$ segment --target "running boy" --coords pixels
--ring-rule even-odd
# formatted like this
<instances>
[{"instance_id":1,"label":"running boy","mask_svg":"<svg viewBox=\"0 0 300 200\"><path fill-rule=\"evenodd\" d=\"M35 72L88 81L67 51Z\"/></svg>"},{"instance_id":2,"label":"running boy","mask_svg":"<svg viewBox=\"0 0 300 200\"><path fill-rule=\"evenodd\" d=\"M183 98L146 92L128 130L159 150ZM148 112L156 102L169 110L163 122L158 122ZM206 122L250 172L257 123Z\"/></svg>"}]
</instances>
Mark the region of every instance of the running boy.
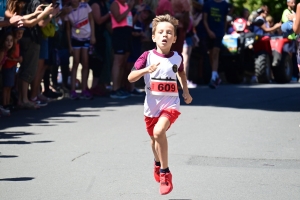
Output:
<instances>
[{"instance_id":1,"label":"running boy","mask_svg":"<svg viewBox=\"0 0 300 200\"><path fill-rule=\"evenodd\" d=\"M184 101L188 104L190 104L192 100L187 85L186 75L183 69L183 60L181 55L176 52L170 51L172 45L176 40L176 29L179 21L167 14L168 15L160 15L153 19L152 39L156 44L156 49L144 52L135 63L134 67L128 77L129 82L135 82L144 76L146 94L144 106L144 112L147 131L151 138L151 145L155 160L154 171L155 180L160 183L160 194L164 195L169 193L173 190L172 175L169 169L168 160L168 144L166 136L166 132L175 121L181 113L179 111L180 101L178 93L176 77L177 77L182 87Z\"/></svg>"}]
</instances>

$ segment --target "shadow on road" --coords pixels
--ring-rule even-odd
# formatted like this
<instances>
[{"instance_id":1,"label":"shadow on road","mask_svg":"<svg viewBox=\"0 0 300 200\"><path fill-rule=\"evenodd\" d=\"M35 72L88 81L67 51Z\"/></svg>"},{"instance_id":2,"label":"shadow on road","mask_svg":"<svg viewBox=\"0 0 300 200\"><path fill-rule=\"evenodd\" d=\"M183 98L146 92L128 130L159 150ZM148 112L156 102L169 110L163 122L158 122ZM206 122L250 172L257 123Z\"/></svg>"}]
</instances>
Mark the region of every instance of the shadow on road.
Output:
<instances>
[{"instance_id":1,"label":"shadow on road","mask_svg":"<svg viewBox=\"0 0 300 200\"><path fill-rule=\"evenodd\" d=\"M300 84L276 85L267 84L265 85L223 85L214 90L210 89L206 86L201 86L195 89L191 89L190 92L193 98L192 106L207 107L205 106L216 107L259 110L282 112L300 112L299 102L300 104ZM74 101L66 99L50 103L49 105L38 110L22 110L13 112L11 117L4 117L0 118L0 130L12 127L41 126L56 126L60 123L75 123L72 121L64 121L63 118L97 117L98 115L94 114L95 112L99 113L104 107L106 112L109 111L114 112L114 107L133 105L138 105L142 106L144 101L144 97L129 97L131 98L121 100L101 97L103 98L95 98L92 100L84 100ZM35 133L18 132L12 133L0 132L0 139L15 139L22 136L34 134ZM10 144L27 144L26 141L14 143L10 141ZM183 99L181 98L181 105L185 106ZM52 141L43 141L47 143ZM106 108L112 107L110 110ZM182 90L179 95L181 96Z\"/></svg>"},{"instance_id":2,"label":"shadow on road","mask_svg":"<svg viewBox=\"0 0 300 200\"><path fill-rule=\"evenodd\" d=\"M16 178L6 178L0 179L0 181L29 181L35 179L32 177L18 177Z\"/></svg>"}]
</instances>

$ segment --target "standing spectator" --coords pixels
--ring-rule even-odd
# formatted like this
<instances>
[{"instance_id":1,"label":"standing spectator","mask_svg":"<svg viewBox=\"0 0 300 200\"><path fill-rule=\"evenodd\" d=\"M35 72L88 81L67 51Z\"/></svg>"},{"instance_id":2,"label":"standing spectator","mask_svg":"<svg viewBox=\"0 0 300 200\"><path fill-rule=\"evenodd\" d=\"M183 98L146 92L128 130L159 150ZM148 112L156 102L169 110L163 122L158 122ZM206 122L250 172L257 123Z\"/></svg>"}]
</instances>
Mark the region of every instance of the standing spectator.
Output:
<instances>
[{"instance_id":1,"label":"standing spectator","mask_svg":"<svg viewBox=\"0 0 300 200\"><path fill-rule=\"evenodd\" d=\"M177 37L176 42L172 45L172 49L170 50L176 51L180 54L182 53L184 41L185 41L185 37L189 27L190 21L190 12L192 11L191 6L190 0L173 0L171 1L174 13L174 17L178 19L179 20L179 24L177 30Z\"/></svg>"},{"instance_id":2,"label":"standing spectator","mask_svg":"<svg viewBox=\"0 0 300 200\"><path fill-rule=\"evenodd\" d=\"M23 28L16 28L13 30L14 40L14 47L12 50L11 55L7 54L7 58L2 67L3 87L3 105L5 109L11 110L12 106L10 103L11 89L15 84L15 79L17 64L22 62L22 56L20 56L20 48L19 41L22 37L25 29Z\"/></svg>"},{"instance_id":3,"label":"standing spectator","mask_svg":"<svg viewBox=\"0 0 300 200\"><path fill-rule=\"evenodd\" d=\"M146 5L149 6L151 11L155 13L156 9L157 9L158 3L160 0L142 0L141 3Z\"/></svg>"},{"instance_id":4,"label":"standing spectator","mask_svg":"<svg viewBox=\"0 0 300 200\"><path fill-rule=\"evenodd\" d=\"M284 36L286 36L292 41L292 45L289 46L292 47L289 51L292 52L293 68L293 75L291 81L292 83L298 82L299 78L299 70L297 62L297 55L296 51L297 47L298 44L297 44L296 39L297 37L295 33L287 34L284 33ZM281 19L282 23L289 22L288 15L294 15L295 13L294 8L295 10L295 0L287 0L287 7L283 12L282 17ZM290 22L292 23L291 20Z\"/></svg>"},{"instance_id":5,"label":"standing spectator","mask_svg":"<svg viewBox=\"0 0 300 200\"><path fill-rule=\"evenodd\" d=\"M246 8L244 8L242 14L242 18L246 20L247 22L250 15L250 11Z\"/></svg>"},{"instance_id":6,"label":"standing spectator","mask_svg":"<svg viewBox=\"0 0 300 200\"><path fill-rule=\"evenodd\" d=\"M73 55L73 63L71 75L71 87L70 98L74 100L79 98L87 99L91 99L92 96L88 89L87 83L89 70L88 63L88 50L91 44L95 44L96 40L95 41L94 23L92 14L92 10L89 5L78 0L71 0L71 7L73 8L72 12L67 15L65 19L67 22L67 32L70 54ZM82 92L80 97L75 91L76 85L76 81L77 71L79 63L83 64L82 65Z\"/></svg>"},{"instance_id":7,"label":"standing spectator","mask_svg":"<svg viewBox=\"0 0 300 200\"><path fill-rule=\"evenodd\" d=\"M157 16L160 15L168 14L172 16L174 16L174 13L172 4L170 0L159 0L158 3L158 5L156 9L156 14Z\"/></svg>"},{"instance_id":8,"label":"standing spectator","mask_svg":"<svg viewBox=\"0 0 300 200\"><path fill-rule=\"evenodd\" d=\"M110 9L112 16L111 15L113 33L112 38L114 53L114 60L112 68L112 73L113 87L110 96L112 98L116 98L123 99L129 97L129 94L125 91L121 89L121 84L124 73L124 67L126 67L128 57L132 49L132 35L133 19L131 11L134 5L134 0L129 0L127 4L125 0L115 0L111 5Z\"/></svg>"},{"instance_id":9,"label":"standing spectator","mask_svg":"<svg viewBox=\"0 0 300 200\"><path fill-rule=\"evenodd\" d=\"M40 39L40 47L38 64L36 74L33 81L31 85L31 101L35 103L40 106L46 106L49 100L48 98L41 94L41 82L47 69L47 65L45 64L45 60L48 60L49 55L49 51L48 38L51 37L48 30L55 31L55 28L53 23L52 22L52 18L54 18L56 13L57 13L59 8L55 7L55 13L53 13L45 18L43 26L41 27L42 35ZM43 0L41 2L41 3L45 4L49 3ZM56 6L55 1L52 1L52 5ZM46 32L42 30L46 28Z\"/></svg>"},{"instance_id":10,"label":"standing spectator","mask_svg":"<svg viewBox=\"0 0 300 200\"><path fill-rule=\"evenodd\" d=\"M106 0L90 0L89 5L91 6L93 18L94 18L95 28L96 43L94 46L95 51L97 55L93 55L89 58L90 60L89 65L90 67L93 71L93 80L91 90L92 95L98 96L102 96L105 95L105 82L104 82L100 79L101 73L107 69L103 69L103 68L108 67L106 58L107 43L104 35L107 30L108 23L110 22L110 13L108 8L106 4ZM100 87L100 81L102 81Z\"/></svg>"},{"instance_id":11,"label":"standing spectator","mask_svg":"<svg viewBox=\"0 0 300 200\"><path fill-rule=\"evenodd\" d=\"M28 90L29 84L33 81L36 74L38 63L40 47L40 40L42 36L41 33L40 26L44 26L47 22L43 19L51 14L53 10L52 4L46 6L43 10L39 0L31 0L25 3L23 9L18 10L17 16L22 15L22 19L24 27L26 27L22 38L20 41L20 52L22 56L23 60L20 66L18 74L19 80L19 96L18 103L20 107L34 109L38 108L40 107L33 102L29 101L28 96ZM14 16L13 10L16 10L16 5L9 7L5 14L8 19Z\"/></svg>"},{"instance_id":12,"label":"standing spectator","mask_svg":"<svg viewBox=\"0 0 300 200\"><path fill-rule=\"evenodd\" d=\"M219 77L218 72L219 58L219 54L220 48L222 44L222 39L225 33L227 20L227 16L229 8L229 4L225 1L221 0L212 0L204 3L203 14L203 23L206 31L204 34L206 37L202 39L206 42L207 47L209 51L210 62L212 70L211 80L209 84L210 88L214 89L221 83L221 79Z\"/></svg>"},{"instance_id":13,"label":"standing spectator","mask_svg":"<svg viewBox=\"0 0 300 200\"><path fill-rule=\"evenodd\" d=\"M186 30L186 34L183 46L183 50L182 52L184 69L187 77L187 84L188 88L196 88L198 84L194 84L189 78L189 66L190 58L193 46L199 42L199 38L198 37L195 33L195 25L197 25L198 24L200 19L199 18L203 16L199 14L198 19L197 17L194 24L194 20L192 12L193 10L192 6L192 2L190 1L191 9L189 18L190 18L189 26L187 32ZM197 19L197 23L196 21Z\"/></svg>"},{"instance_id":14,"label":"standing spectator","mask_svg":"<svg viewBox=\"0 0 300 200\"><path fill-rule=\"evenodd\" d=\"M142 52L142 42L146 37L145 29L146 23L144 22L148 21L148 20L152 13L151 9L148 5L144 4L143 4L141 5L140 5L134 17L135 18L136 18L133 28L132 33L133 38L132 41L133 47L129 57L126 69L126 76L127 74L127 77L131 70L134 66L133 66L135 62L139 57ZM126 83L127 83L129 92L131 96L142 96L145 94L141 92L136 88L135 87L135 83L129 83L127 79L126 78Z\"/></svg>"},{"instance_id":15,"label":"standing spectator","mask_svg":"<svg viewBox=\"0 0 300 200\"><path fill-rule=\"evenodd\" d=\"M11 56L13 52L14 41L14 37L12 33L6 33L2 39L1 37L0 50L0 70L2 69L4 64L7 59L7 57L11 57ZM9 88L9 87L11 84L11 79L10 81L11 75L11 71L4 69L2 73L3 77L3 86L4 84L3 93L3 104L4 106L8 105L9 96L8 96L10 91ZM10 115L10 110L6 109L1 106L0 105L0 110L2 115L6 116Z\"/></svg>"}]
</instances>

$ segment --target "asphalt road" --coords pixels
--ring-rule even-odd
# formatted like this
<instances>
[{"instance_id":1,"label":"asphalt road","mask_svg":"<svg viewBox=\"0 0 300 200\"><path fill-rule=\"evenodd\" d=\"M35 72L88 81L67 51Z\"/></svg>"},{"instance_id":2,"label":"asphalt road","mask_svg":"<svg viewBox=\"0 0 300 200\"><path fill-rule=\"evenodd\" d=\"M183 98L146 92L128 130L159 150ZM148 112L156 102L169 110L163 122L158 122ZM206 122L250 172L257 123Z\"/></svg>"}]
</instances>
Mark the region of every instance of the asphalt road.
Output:
<instances>
[{"instance_id":1,"label":"asphalt road","mask_svg":"<svg viewBox=\"0 0 300 200\"><path fill-rule=\"evenodd\" d=\"M16 111L10 118L0 118L0 200L33 200L38 199L69 200L115 200L119 199L148 200L172 199L183 200L300 200L300 84L289 84L283 85L269 84L267 85L224 85L214 91L205 86L191 90L194 100L190 106L182 104L180 117L167 133L169 140L170 168L173 175L174 189L172 193L166 196L159 196L158 185L152 176L153 158L148 137L143 120L143 98L134 97L124 100L113 100L109 98L99 98L89 101L85 100L73 101L67 99L54 102L39 110Z\"/></svg>"}]
</instances>

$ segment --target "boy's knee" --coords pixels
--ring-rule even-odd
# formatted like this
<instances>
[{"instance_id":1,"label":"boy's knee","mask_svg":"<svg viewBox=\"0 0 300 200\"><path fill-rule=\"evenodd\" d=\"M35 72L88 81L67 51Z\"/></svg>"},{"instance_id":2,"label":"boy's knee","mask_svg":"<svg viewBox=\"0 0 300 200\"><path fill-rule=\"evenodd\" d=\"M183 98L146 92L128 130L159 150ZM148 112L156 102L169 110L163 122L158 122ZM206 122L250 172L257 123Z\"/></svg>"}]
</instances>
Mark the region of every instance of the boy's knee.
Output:
<instances>
[{"instance_id":1,"label":"boy's knee","mask_svg":"<svg viewBox=\"0 0 300 200\"><path fill-rule=\"evenodd\" d=\"M156 126L153 131L153 135L155 139L157 139L161 137L165 134L165 130L162 128L164 127Z\"/></svg>"}]
</instances>

